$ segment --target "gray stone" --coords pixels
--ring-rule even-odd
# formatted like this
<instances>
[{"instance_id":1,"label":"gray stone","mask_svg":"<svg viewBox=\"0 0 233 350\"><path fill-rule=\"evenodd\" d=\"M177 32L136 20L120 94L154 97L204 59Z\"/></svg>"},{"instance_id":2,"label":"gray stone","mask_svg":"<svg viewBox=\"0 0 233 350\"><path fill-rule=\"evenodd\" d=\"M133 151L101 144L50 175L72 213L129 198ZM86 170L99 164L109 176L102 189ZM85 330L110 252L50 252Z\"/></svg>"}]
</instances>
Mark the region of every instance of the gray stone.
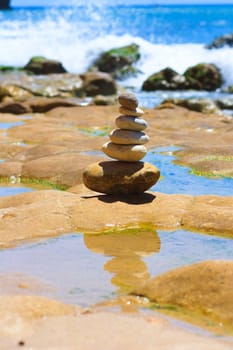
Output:
<instances>
[{"instance_id":1,"label":"gray stone","mask_svg":"<svg viewBox=\"0 0 233 350\"><path fill-rule=\"evenodd\" d=\"M122 93L118 98L119 103L124 107L129 109L133 109L133 110L137 108L138 106L138 101L136 97L133 93Z\"/></svg>"},{"instance_id":2,"label":"gray stone","mask_svg":"<svg viewBox=\"0 0 233 350\"><path fill-rule=\"evenodd\" d=\"M119 112L124 115L131 116L140 117L144 115L144 114L143 110L139 108L135 108L134 110L129 109L122 106L120 107L119 108Z\"/></svg>"},{"instance_id":3,"label":"gray stone","mask_svg":"<svg viewBox=\"0 0 233 350\"><path fill-rule=\"evenodd\" d=\"M122 145L116 144L112 142L107 142L102 146L102 150L105 154L111 158L127 162L136 162L140 160L146 155L147 151L146 147L143 145Z\"/></svg>"},{"instance_id":4,"label":"gray stone","mask_svg":"<svg viewBox=\"0 0 233 350\"><path fill-rule=\"evenodd\" d=\"M121 129L124 129L137 131L141 131L147 128L147 123L144 119L131 116L122 115L118 117L117 117L115 121L116 126Z\"/></svg>"},{"instance_id":5,"label":"gray stone","mask_svg":"<svg viewBox=\"0 0 233 350\"><path fill-rule=\"evenodd\" d=\"M85 170L83 174L83 181L86 187L94 191L109 194L138 194L142 193L147 190L155 184L158 180L160 176L160 171L154 166L148 163L142 162L132 162L109 161L90 164Z\"/></svg>"},{"instance_id":6,"label":"gray stone","mask_svg":"<svg viewBox=\"0 0 233 350\"><path fill-rule=\"evenodd\" d=\"M122 129L116 129L112 130L109 136L110 140L114 143L124 145L128 145L133 144L142 145L148 142L149 141L149 137L143 132L139 131L135 131Z\"/></svg>"}]
</instances>

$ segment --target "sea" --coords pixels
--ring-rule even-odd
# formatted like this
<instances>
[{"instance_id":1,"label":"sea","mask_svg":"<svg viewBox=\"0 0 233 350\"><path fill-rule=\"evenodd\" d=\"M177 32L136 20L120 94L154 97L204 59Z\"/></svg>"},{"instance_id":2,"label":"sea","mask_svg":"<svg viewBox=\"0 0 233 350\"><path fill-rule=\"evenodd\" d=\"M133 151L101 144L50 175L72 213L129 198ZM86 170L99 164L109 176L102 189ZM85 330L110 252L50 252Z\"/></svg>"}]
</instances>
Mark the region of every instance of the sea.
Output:
<instances>
[{"instance_id":1,"label":"sea","mask_svg":"<svg viewBox=\"0 0 233 350\"><path fill-rule=\"evenodd\" d=\"M149 107L153 104L169 96L169 92L159 92L154 95L142 93L141 88L143 81L152 74L166 67L170 67L182 74L190 66L203 62L216 64L220 69L224 78L226 87L233 84L233 48L226 47L210 50L205 47L217 37L233 32L233 5L115 5L108 1L74 0L71 7L16 7L8 11L0 11L0 65L24 66L33 55L41 55L48 58L60 60L68 71L72 73L84 73L95 59L104 51L113 48L135 43L140 46L141 58L137 64L140 73L135 77L119 82L124 86L135 90ZM181 92L186 97L210 96L214 98L221 94L221 90L215 93L199 92ZM180 92L170 92L173 97L179 97Z\"/></svg>"}]
</instances>

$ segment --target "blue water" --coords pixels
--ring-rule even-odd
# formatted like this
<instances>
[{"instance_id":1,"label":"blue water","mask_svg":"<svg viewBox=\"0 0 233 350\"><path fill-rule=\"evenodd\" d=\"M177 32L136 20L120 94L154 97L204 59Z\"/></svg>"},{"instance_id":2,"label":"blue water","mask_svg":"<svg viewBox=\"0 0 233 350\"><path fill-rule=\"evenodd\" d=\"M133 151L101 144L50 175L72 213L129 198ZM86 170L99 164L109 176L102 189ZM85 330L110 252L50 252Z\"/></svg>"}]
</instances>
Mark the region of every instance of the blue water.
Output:
<instances>
[{"instance_id":1,"label":"blue water","mask_svg":"<svg viewBox=\"0 0 233 350\"><path fill-rule=\"evenodd\" d=\"M223 74L227 84L233 84L233 48L224 48L217 50L205 50L205 45L209 43L216 37L233 31L233 5L169 6L148 5L144 6L109 6L107 2L87 1L75 1L77 6L59 8L16 8L12 11L0 11L0 47L5 48L1 51L0 64L11 65L25 65L32 55L43 55L50 58L59 59L69 72L83 73L100 53L113 47L119 47L134 42L141 46L141 58L138 64L141 74L134 79L130 79L126 82L127 86L140 87L145 78L154 72L169 66L181 73L189 66L202 62L210 62L218 65Z\"/></svg>"},{"instance_id":2,"label":"blue water","mask_svg":"<svg viewBox=\"0 0 233 350\"><path fill-rule=\"evenodd\" d=\"M190 172L190 168L183 166L178 165L173 162L176 159L172 152L178 149L175 147L161 147L150 151L145 158L145 160L159 168L161 173L161 177L159 181L156 185L151 188L152 191L156 191L169 194L180 193L180 194L201 195L205 195L210 194L222 196L233 196L233 178L222 178L224 177L216 178L211 178L200 176L195 175Z\"/></svg>"},{"instance_id":3,"label":"blue water","mask_svg":"<svg viewBox=\"0 0 233 350\"><path fill-rule=\"evenodd\" d=\"M43 242L32 244L25 244L24 246L0 251L0 273L18 273L22 274L21 280L27 280L27 276L32 276L51 288L46 292L48 296L56 297L65 302L76 303L82 306L87 306L116 296L119 291L120 283L133 280L134 282L144 274L149 278L181 266L211 259L233 259L233 240L209 236L179 230L174 232L154 232L154 238L149 234L143 233L144 238L142 242L140 235L112 234L117 248L122 247L121 252L110 245L112 235L108 234L109 242L106 238L106 234L98 235L97 240L95 235L72 234L47 240ZM140 252L136 249L139 245L135 242L138 238L140 242ZM136 263L135 272L130 263ZM124 268L124 263L131 267L128 270ZM148 252L148 241L149 240L150 251ZM142 252L145 247L146 253ZM140 274L137 272L140 267ZM130 246L130 238L132 241Z\"/></svg>"}]
</instances>

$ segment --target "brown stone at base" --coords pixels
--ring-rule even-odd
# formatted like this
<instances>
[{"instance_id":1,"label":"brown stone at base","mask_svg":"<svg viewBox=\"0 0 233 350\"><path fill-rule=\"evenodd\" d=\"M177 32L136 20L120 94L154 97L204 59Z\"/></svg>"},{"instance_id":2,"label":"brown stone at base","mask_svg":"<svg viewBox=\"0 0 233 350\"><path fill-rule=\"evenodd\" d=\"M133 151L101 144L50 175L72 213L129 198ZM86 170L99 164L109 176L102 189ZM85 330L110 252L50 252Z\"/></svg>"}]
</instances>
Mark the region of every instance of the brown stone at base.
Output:
<instances>
[{"instance_id":1,"label":"brown stone at base","mask_svg":"<svg viewBox=\"0 0 233 350\"><path fill-rule=\"evenodd\" d=\"M147 190L155 184L158 180L160 176L160 171L154 166L148 163L142 162L132 162L110 161L106 161L90 164L85 170L83 174L83 181L86 187L94 191L109 194L138 194L142 193Z\"/></svg>"}]
</instances>

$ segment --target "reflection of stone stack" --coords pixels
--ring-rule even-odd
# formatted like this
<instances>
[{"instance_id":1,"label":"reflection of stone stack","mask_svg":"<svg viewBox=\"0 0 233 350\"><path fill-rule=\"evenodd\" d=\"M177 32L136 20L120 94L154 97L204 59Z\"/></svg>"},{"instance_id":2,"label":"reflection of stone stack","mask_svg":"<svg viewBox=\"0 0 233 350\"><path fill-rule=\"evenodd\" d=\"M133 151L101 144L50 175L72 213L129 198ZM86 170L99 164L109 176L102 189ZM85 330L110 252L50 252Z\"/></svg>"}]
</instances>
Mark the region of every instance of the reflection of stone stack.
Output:
<instances>
[{"instance_id":1,"label":"reflection of stone stack","mask_svg":"<svg viewBox=\"0 0 233 350\"><path fill-rule=\"evenodd\" d=\"M138 108L138 102L136 98L133 94L122 94L119 98L119 102L121 106L119 110L121 114L115 121L116 125L119 128L112 130L109 136L111 141L104 144L102 148L103 152L110 157L121 161L134 162L138 161L143 158L147 154L147 150L144 144L148 142L150 138L142 131L148 126L144 119L141 118L144 113L141 109Z\"/></svg>"},{"instance_id":2,"label":"reflection of stone stack","mask_svg":"<svg viewBox=\"0 0 233 350\"><path fill-rule=\"evenodd\" d=\"M110 194L137 194L142 193L147 190L158 181L160 174L159 170L151 164L139 161L146 155L147 150L144 145L149 141L149 137L144 132L147 126L146 121L141 118L144 113L138 106L137 98L132 94L122 94L119 97L120 106L119 110L121 114L115 121L117 128L111 131L109 136L110 140L102 146L103 152L108 156L117 160L96 163L89 165L85 170L83 174L83 183L90 189L98 192Z\"/></svg>"}]
</instances>

